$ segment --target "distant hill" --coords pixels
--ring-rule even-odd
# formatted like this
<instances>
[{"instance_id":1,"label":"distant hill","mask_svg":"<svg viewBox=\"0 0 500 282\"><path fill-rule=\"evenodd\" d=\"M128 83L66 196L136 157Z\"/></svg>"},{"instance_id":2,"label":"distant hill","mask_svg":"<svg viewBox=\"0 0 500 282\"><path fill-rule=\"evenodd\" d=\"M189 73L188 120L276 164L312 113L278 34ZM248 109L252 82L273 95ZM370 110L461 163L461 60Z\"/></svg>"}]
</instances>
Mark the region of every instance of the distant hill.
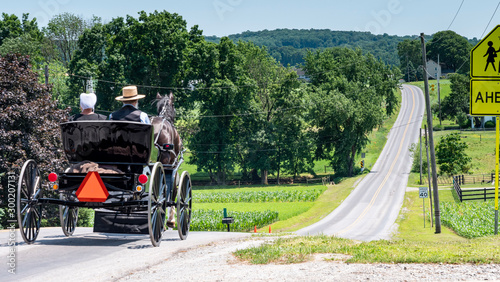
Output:
<instances>
[{"instance_id":1,"label":"distant hill","mask_svg":"<svg viewBox=\"0 0 500 282\"><path fill-rule=\"evenodd\" d=\"M266 46L270 54L284 65L290 65L294 66L303 63L303 58L307 51L333 47L361 48L365 53L369 52L379 59L390 65L399 66L400 63L397 52L397 47L398 43L406 39L414 39L416 36L376 35L369 32L347 31L334 31L326 29L279 29L275 30L266 30L254 32L248 31L239 34L229 35L228 37L235 42L241 41L250 41L259 46ZM213 36L205 36L206 40L212 42L219 42L220 38ZM473 40L469 40L474 46L478 41L475 37Z\"/></svg>"}]
</instances>

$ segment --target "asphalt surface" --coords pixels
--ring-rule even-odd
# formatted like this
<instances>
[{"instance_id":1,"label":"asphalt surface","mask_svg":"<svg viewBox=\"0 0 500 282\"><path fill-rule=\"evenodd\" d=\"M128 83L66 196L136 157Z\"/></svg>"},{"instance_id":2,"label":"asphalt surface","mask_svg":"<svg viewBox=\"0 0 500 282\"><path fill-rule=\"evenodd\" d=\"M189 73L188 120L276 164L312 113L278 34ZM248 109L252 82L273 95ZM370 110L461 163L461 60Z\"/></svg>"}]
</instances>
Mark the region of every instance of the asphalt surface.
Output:
<instances>
[{"instance_id":1,"label":"asphalt surface","mask_svg":"<svg viewBox=\"0 0 500 282\"><path fill-rule=\"evenodd\" d=\"M0 281L91 281L114 280L136 272L140 272L152 266L161 264L179 254L195 249L202 248L214 242L229 242L249 237L252 233L220 232L190 232L186 240L180 240L177 231L169 230L165 232L160 247L152 247L149 235L114 234L108 233L93 233L92 228L80 227L76 228L74 235L70 237L64 236L60 227L42 228L38 237L34 244L30 245L25 244L18 230L16 230L15 240L17 244L15 250L14 273L9 273L8 257L12 255L8 246L8 239L11 235L9 230L0 230Z\"/></svg>"},{"instance_id":2,"label":"asphalt surface","mask_svg":"<svg viewBox=\"0 0 500 282\"><path fill-rule=\"evenodd\" d=\"M417 87L409 85L404 85L402 91L402 98L401 109L397 119L389 134L387 142L379 158L371 170L337 209L320 221L296 232L300 235L314 235L319 234L334 235L339 237L367 241L382 239L389 239L396 228L395 223L402 205L411 165L409 150L410 145L417 142L425 108L425 103L422 91Z\"/></svg>"}]
</instances>

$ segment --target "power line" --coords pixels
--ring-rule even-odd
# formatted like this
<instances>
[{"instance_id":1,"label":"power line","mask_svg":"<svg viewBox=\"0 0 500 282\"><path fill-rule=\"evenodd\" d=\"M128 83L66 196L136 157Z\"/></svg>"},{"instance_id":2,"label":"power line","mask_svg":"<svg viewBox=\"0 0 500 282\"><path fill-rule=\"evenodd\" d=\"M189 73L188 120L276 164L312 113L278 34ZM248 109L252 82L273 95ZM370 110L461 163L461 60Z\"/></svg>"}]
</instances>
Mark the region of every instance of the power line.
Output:
<instances>
[{"instance_id":1,"label":"power line","mask_svg":"<svg viewBox=\"0 0 500 282\"><path fill-rule=\"evenodd\" d=\"M462 1L453 19L447 29L448 30L450 30L451 25L453 24L456 18L459 13L459 10L460 12L462 6L464 2L464 0L462 0Z\"/></svg>"},{"instance_id":2,"label":"power line","mask_svg":"<svg viewBox=\"0 0 500 282\"><path fill-rule=\"evenodd\" d=\"M496 13L498 8L500 5L500 1L499 1L494 12L489 21L487 25L480 38L483 38L483 34L484 35L492 20Z\"/></svg>"}]
</instances>

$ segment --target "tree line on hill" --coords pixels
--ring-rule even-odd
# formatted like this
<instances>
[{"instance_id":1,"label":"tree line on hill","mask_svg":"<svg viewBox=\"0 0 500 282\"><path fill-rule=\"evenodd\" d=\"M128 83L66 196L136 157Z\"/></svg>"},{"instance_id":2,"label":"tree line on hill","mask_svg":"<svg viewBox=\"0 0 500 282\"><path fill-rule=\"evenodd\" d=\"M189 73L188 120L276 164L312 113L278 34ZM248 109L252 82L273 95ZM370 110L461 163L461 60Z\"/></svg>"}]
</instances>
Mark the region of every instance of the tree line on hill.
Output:
<instances>
[{"instance_id":1,"label":"tree line on hill","mask_svg":"<svg viewBox=\"0 0 500 282\"><path fill-rule=\"evenodd\" d=\"M409 61L415 72L422 64L421 53L420 42L416 36L400 36L384 34L380 35L375 35L369 32L347 31L336 31L325 29L276 29L278 30L248 31L227 36L236 43L240 41L251 42L259 46L265 46L273 57L284 65L298 66L304 63L304 59L308 51L319 50L332 47L360 48L365 53L370 53L388 65L397 66L402 70L406 70ZM430 55L433 60L437 61L437 54L442 52L443 60L449 54L455 57L454 43L459 43L458 49L463 48L463 40L467 41L473 47L480 41L476 38L468 39L453 32L446 31L424 36L427 41L436 39ZM213 36L207 36L206 41L218 43L220 38ZM446 42L440 42L442 37L446 37ZM411 49L406 45L411 44ZM466 66L462 67L467 70Z\"/></svg>"}]
</instances>

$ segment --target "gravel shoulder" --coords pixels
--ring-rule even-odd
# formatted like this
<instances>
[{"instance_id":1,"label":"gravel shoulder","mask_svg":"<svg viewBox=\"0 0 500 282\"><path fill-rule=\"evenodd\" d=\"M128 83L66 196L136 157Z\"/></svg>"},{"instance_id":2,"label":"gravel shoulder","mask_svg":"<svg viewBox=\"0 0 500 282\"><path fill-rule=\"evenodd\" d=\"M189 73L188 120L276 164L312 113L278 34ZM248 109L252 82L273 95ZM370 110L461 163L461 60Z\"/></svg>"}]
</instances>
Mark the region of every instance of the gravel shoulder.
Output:
<instances>
[{"instance_id":1,"label":"gravel shoulder","mask_svg":"<svg viewBox=\"0 0 500 282\"><path fill-rule=\"evenodd\" d=\"M122 277L116 277L111 281L156 281L166 279L173 281L234 281L238 279L245 281L385 281L475 281L483 280L500 281L500 265L486 265L406 264L350 264L345 262L346 257L342 255L326 254L318 254L311 261L303 263L286 265L282 264L253 265L237 260L231 253L237 250L257 245L274 238L256 237L244 239L219 241L200 247L196 247L179 252L159 263Z\"/></svg>"}]
</instances>

